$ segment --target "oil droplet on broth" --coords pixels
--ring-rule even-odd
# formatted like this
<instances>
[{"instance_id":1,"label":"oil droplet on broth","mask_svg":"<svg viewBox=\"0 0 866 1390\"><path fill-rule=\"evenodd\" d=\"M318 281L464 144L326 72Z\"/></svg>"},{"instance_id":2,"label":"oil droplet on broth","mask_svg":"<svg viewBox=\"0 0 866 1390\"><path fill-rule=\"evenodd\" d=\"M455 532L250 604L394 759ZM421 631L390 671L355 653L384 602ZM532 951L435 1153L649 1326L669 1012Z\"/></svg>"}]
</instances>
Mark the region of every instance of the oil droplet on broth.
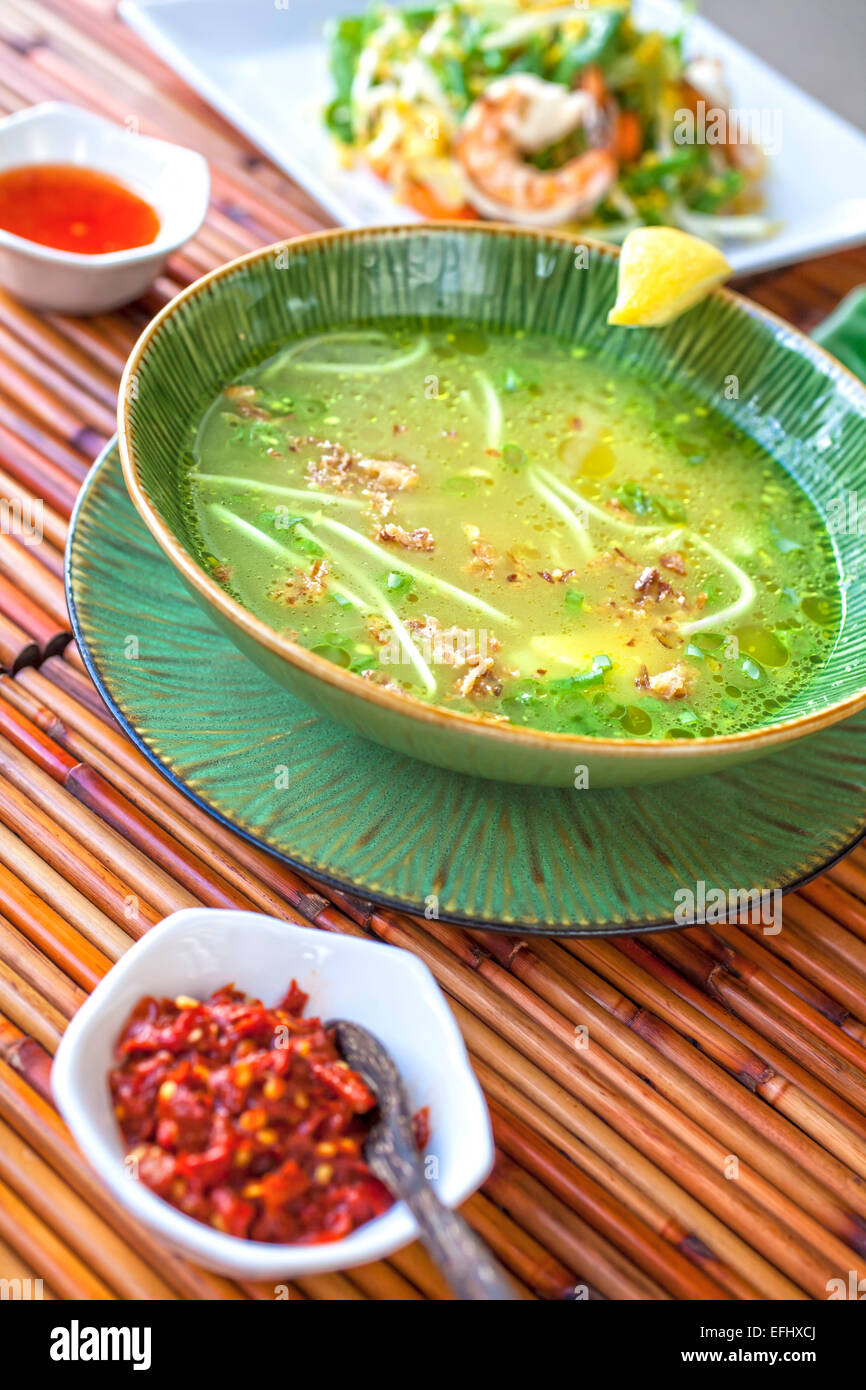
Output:
<instances>
[{"instance_id":1,"label":"oil droplet on broth","mask_svg":"<svg viewBox=\"0 0 866 1390\"><path fill-rule=\"evenodd\" d=\"M610 445L602 442L593 445L583 457L580 468L580 473L585 477L599 479L606 477L613 473L616 467L616 456Z\"/></svg>"},{"instance_id":2,"label":"oil droplet on broth","mask_svg":"<svg viewBox=\"0 0 866 1390\"><path fill-rule=\"evenodd\" d=\"M784 666L789 661L789 652L781 640L771 630L759 625L745 625L736 630L735 636L739 644L740 652L765 666L775 668Z\"/></svg>"}]
</instances>

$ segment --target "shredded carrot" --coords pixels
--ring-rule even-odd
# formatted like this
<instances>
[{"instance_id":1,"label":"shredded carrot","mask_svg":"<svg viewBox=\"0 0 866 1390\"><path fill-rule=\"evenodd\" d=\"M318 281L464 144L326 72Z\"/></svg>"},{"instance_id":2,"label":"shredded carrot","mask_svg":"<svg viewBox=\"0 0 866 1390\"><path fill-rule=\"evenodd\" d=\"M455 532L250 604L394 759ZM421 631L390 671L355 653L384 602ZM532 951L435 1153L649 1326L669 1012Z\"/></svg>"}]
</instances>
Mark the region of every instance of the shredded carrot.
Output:
<instances>
[{"instance_id":1,"label":"shredded carrot","mask_svg":"<svg viewBox=\"0 0 866 1390\"><path fill-rule=\"evenodd\" d=\"M412 208L423 216L432 220L478 220L478 213L466 202L456 209L445 206L438 201L427 186L418 182L410 182L405 191L405 200Z\"/></svg>"},{"instance_id":2,"label":"shredded carrot","mask_svg":"<svg viewBox=\"0 0 866 1390\"><path fill-rule=\"evenodd\" d=\"M599 106L603 105L608 96L608 90L603 73L597 65L591 64L584 71L580 80L580 87L591 95Z\"/></svg>"},{"instance_id":3,"label":"shredded carrot","mask_svg":"<svg viewBox=\"0 0 866 1390\"><path fill-rule=\"evenodd\" d=\"M633 163L639 159L642 151L642 132L640 118L636 112L628 110L623 110L618 113L615 141L615 152L620 163Z\"/></svg>"}]
</instances>

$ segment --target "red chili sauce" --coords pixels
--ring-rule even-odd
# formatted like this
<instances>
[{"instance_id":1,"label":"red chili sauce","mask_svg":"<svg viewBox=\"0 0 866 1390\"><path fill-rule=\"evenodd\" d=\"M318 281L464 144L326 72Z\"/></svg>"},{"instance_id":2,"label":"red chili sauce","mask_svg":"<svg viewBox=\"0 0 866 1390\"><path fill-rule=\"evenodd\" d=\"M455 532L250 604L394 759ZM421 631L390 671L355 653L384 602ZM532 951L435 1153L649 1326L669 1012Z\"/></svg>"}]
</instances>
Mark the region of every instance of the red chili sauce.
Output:
<instances>
[{"instance_id":1,"label":"red chili sauce","mask_svg":"<svg viewBox=\"0 0 866 1390\"><path fill-rule=\"evenodd\" d=\"M161 226L157 214L149 204L117 180L98 171L73 165L34 164L0 171L0 228L37 243L65 251L95 255L152 244Z\"/></svg>"},{"instance_id":2,"label":"red chili sauce","mask_svg":"<svg viewBox=\"0 0 866 1390\"><path fill-rule=\"evenodd\" d=\"M341 1061L332 1036L319 1019L302 1017L308 997L293 980L285 999L271 1010L228 985L206 1000L143 998L133 1011L119 1039L109 1081L116 1116L139 1179L181 1211L230 1234L268 1242L308 1244L338 1240L392 1207L392 1197L363 1161L363 1145L375 1113L376 1099L361 1077Z\"/></svg>"}]
</instances>

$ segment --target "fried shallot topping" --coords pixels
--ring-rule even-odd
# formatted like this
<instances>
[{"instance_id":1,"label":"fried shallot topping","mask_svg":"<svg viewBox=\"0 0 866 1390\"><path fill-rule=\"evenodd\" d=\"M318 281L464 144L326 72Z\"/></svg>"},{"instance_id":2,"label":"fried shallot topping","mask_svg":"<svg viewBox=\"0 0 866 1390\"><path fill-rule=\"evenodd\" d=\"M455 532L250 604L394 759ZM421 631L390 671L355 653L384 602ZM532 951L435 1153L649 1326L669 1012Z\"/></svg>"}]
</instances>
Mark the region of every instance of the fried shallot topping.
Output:
<instances>
[{"instance_id":1,"label":"fried shallot topping","mask_svg":"<svg viewBox=\"0 0 866 1390\"><path fill-rule=\"evenodd\" d=\"M226 387L223 394L232 404L235 414L247 418L261 420L269 420L271 416L268 410L256 405L255 401L257 393L256 388L250 385L238 384Z\"/></svg>"},{"instance_id":2,"label":"fried shallot topping","mask_svg":"<svg viewBox=\"0 0 866 1390\"><path fill-rule=\"evenodd\" d=\"M510 567L506 576L506 582L514 584L522 583L531 577L531 571L525 559L514 550L506 552Z\"/></svg>"},{"instance_id":3,"label":"fried shallot topping","mask_svg":"<svg viewBox=\"0 0 866 1390\"><path fill-rule=\"evenodd\" d=\"M467 698L477 690L479 694L498 694L502 688L501 684L491 678L490 674L494 665L494 660L493 656L479 657L471 658L466 674L459 678L456 685L456 693L463 698Z\"/></svg>"},{"instance_id":4,"label":"fried shallot topping","mask_svg":"<svg viewBox=\"0 0 866 1390\"><path fill-rule=\"evenodd\" d=\"M425 657L433 664L450 666L461 673L452 692L463 699L474 695L500 695L503 686L497 674L493 655L502 645L494 634L486 632L477 633L454 626L444 630L439 620L429 614L422 619L411 619L407 624L416 642L420 644Z\"/></svg>"},{"instance_id":5,"label":"fried shallot topping","mask_svg":"<svg viewBox=\"0 0 866 1390\"><path fill-rule=\"evenodd\" d=\"M400 459L382 459L364 456L339 444L312 436L294 439L293 447L314 446L320 450L319 460L311 460L307 467L307 479L313 486L348 493L357 487L369 499L373 513L384 517L391 512L393 504L387 494L394 491L404 491L418 485L418 475L414 465Z\"/></svg>"},{"instance_id":6,"label":"fried shallot topping","mask_svg":"<svg viewBox=\"0 0 866 1390\"><path fill-rule=\"evenodd\" d=\"M659 603L672 592L672 586L662 579L656 567L646 567L634 584L634 590L643 599L650 598Z\"/></svg>"},{"instance_id":7,"label":"fried shallot topping","mask_svg":"<svg viewBox=\"0 0 866 1390\"><path fill-rule=\"evenodd\" d=\"M637 688L648 695L668 701L684 698L691 693L694 683L694 674L683 662L678 662L671 668L652 676L648 674L646 666L642 667L635 683Z\"/></svg>"},{"instance_id":8,"label":"fried shallot topping","mask_svg":"<svg viewBox=\"0 0 866 1390\"><path fill-rule=\"evenodd\" d=\"M462 527L470 543L472 558L463 568L466 573L480 572L487 578L492 578L494 568L498 558L495 547L481 538L479 527L472 525Z\"/></svg>"},{"instance_id":9,"label":"fried shallot topping","mask_svg":"<svg viewBox=\"0 0 866 1390\"><path fill-rule=\"evenodd\" d=\"M390 639L392 630L386 620L376 615L372 615L367 618L367 629L370 636L378 645L386 645Z\"/></svg>"},{"instance_id":10,"label":"fried shallot topping","mask_svg":"<svg viewBox=\"0 0 866 1390\"><path fill-rule=\"evenodd\" d=\"M587 568L597 568L609 565L614 565L620 567L634 568L638 563L619 547L614 547L611 551L605 552L587 561Z\"/></svg>"},{"instance_id":11,"label":"fried shallot topping","mask_svg":"<svg viewBox=\"0 0 866 1390\"><path fill-rule=\"evenodd\" d=\"M685 595L680 591L675 589L666 581L662 578L657 568L653 566L648 566L642 572L634 584L634 589L638 597L634 600L635 604L640 606L649 601L660 603L670 596L681 607L686 606L687 601Z\"/></svg>"},{"instance_id":12,"label":"fried shallot topping","mask_svg":"<svg viewBox=\"0 0 866 1390\"><path fill-rule=\"evenodd\" d=\"M681 645L683 640L679 635L675 625L670 625L667 627L656 627L652 629L652 634L663 647L668 650L672 650L677 646ZM670 619L665 621L670 623Z\"/></svg>"},{"instance_id":13,"label":"fried shallot topping","mask_svg":"<svg viewBox=\"0 0 866 1390\"><path fill-rule=\"evenodd\" d=\"M538 571L539 576L548 583L552 584L565 582L575 574L574 568L566 570L556 568L551 571L545 570Z\"/></svg>"},{"instance_id":14,"label":"fried shallot topping","mask_svg":"<svg viewBox=\"0 0 866 1390\"><path fill-rule=\"evenodd\" d=\"M268 595L273 599L291 606L299 603L311 603L317 601L326 591L326 579L328 572L328 562L324 560L315 560L309 571L296 568L289 577L273 586Z\"/></svg>"},{"instance_id":15,"label":"fried shallot topping","mask_svg":"<svg viewBox=\"0 0 866 1390\"><path fill-rule=\"evenodd\" d=\"M426 527L420 527L410 532L393 523L388 523L378 527L375 533L375 539L381 542L395 544L407 550L432 552L435 547L435 541L431 532Z\"/></svg>"},{"instance_id":16,"label":"fried shallot topping","mask_svg":"<svg viewBox=\"0 0 866 1390\"><path fill-rule=\"evenodd\" d=\"M362 678L386 690L403 695L407 692L396 682L392 680L383 672L381 668L370 668L359 672Z\"/></svg>"},{"instance_id":17,"label":"fried shallot topping","mask_svg":"<svg viewBox=\"0 0 866 1390\"><path fill-rule=\"evenodd\" d=\"M685 563L682 555L677 550L660 555L659 562L661 567L685 577L687 572Z\"/></svg>"},{"instance_id":18,"label":"fried shallot topping","mask_svg":"<svg viewBox=\"0 0 866 1390\"><path fill-rule=\"evenodd\" d=\"M416 640L422 644L426 655L429 650L429 659L434 663L460 668L480 659L485 659L488 653L498 651L502 643L493 634L485 631L478 633L455 626L443 630L440 621L431 615L425 615L423 619L411 619L406 624Z\"/></svg>"}]
</instances>

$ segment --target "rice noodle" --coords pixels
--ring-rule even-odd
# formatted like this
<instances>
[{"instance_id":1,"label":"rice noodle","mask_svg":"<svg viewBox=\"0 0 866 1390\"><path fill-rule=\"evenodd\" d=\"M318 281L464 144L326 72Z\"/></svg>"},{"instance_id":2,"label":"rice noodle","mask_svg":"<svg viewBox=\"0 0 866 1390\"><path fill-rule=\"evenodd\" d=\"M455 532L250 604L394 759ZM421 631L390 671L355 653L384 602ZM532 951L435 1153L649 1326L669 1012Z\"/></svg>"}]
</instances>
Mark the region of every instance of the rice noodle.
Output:
<instances>
[{"instance_id":1,"label":"rice noodle","mask_svg":"<svg viewBox=\"0 0 866 1390\"><path fill-rule=\"evenodd\" d=\"M400 569L452 596L502 622L510 622L514 620L480 598L426 571L413 566L401 557ZM393 558L377 544L341 522L322 516L318 524L354 543L359 547L376 556L389 569L393 567Z\"/></svg>"},{"instance_id":2,"label":"rice noodle","mask_svg":"<svg viewBox=\"0 0 866 1390\"><path fill-rule=\"evenodd\" d=\"M296 360L298 354L324 343L374 341L375 335L347 331L305 339L283 352L268 373L269 377L289 362L293 370L301 372L344 373L356 375L394 372L414 364L424 355L428 347L428 338L422 337L405 353L381 362L360 363L313 360Z\"/></svg>"},{"instance_id":3,"label":"rice noodle","mask_svg":"<svg viewBox=\"0 0 866 1390\"><path fill-rule=\"evenodd\" d=\"M747 574L728 557L705 539L680 528L680 534L685 535L690 543L706 553L737 582L741 591L737 599L725 609L692 622L680 624L680 631L685 635L724 625L740 619L753 603L757 592L754 584ZM608 525L617 529L638 534L658 534L659 527L655 524L645 525L627 522L583 499L581 495L545 469L538 467L537 472L545 478L561 497L566 498L576 507L582 508Z\"/></svg>"}]
</instances>

